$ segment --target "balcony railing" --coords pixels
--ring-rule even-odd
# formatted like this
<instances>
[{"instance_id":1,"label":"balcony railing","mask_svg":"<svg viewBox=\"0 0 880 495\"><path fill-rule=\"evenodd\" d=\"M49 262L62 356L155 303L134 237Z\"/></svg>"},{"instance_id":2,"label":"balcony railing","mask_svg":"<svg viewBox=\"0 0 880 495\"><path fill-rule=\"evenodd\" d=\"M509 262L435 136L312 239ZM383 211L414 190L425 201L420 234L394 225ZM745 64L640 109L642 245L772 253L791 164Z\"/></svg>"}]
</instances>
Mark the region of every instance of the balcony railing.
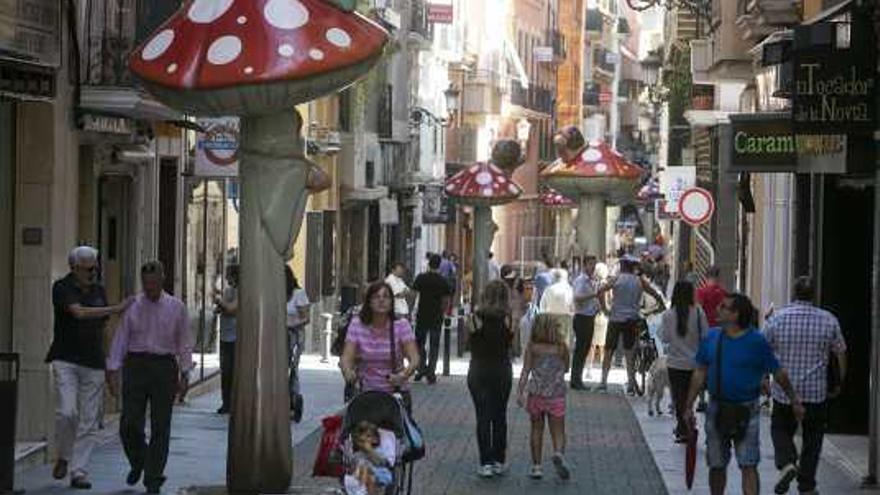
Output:
<instances>
[{"instance_id":1,"label":"balcony railing","mask_svg":"<svg viewBox=\"0 0 880 495\"><path fill-rule=\"evenodd\" d=\"M423 0L411 0L410 33L417 35L427 42L432 41L432 25L428 22L427 15L427 3Z\"/></svg>"},{"instance_id":2,"label":"balcony railing","mask_svg":"<svg viewBox=\"0 0 880 495\"><path fill-rule=\"evenodd\" d=\"M547 34L547 40L548 44L552 49L554 59L563 60L565 59L567 55L565 38L561 32L552 28Z\"/></svg>"},{"instance_id":3,"label":"balcony railing","mask_svg":"<svg viewBox=\"0 0 880 495\"><path fill-rule=\"evenodd\" d=\"M549 114L553 112L554 103L553 92L548 89L537 87L522 88L519 84L514 84L511 89L511 101L513 104L540 112Z\"/></svg>"},{"instance_id":4,"label":"balcony railing","mask_svg":"<svg viewBox=\"0 0 880 495\"><path fill-rule=\"evenodd\" d=\"M586 83L583 92L582 100L582 104L586 106L599 106L600 103L599 98L600 90L599 86L593 83Z\"/></svg>"},{"instance_id":5,"label":"balcony railing","mask_svg":"<svg viewBox=\"0 0 880 495\"><path fill-rule=\"evenodd\" d=\"M180 0L86 0L81 32L80 83L89 86L134 86L134 80L127 66L127 58L132 49L150 34L180 6Z\"/></svg>"},{"instance_id":6,"label":"balcony railing","mask_svg":"<svg viewBox=\"0 0 880 495\"><path fill-rule=\"evenodd\" d=\"M599 69L609 74L613 75L614 71L614 64L609 62L609 56L611 52L605 49L597 46L594 50L594 66Z\"/></svg>"}]
</instances>

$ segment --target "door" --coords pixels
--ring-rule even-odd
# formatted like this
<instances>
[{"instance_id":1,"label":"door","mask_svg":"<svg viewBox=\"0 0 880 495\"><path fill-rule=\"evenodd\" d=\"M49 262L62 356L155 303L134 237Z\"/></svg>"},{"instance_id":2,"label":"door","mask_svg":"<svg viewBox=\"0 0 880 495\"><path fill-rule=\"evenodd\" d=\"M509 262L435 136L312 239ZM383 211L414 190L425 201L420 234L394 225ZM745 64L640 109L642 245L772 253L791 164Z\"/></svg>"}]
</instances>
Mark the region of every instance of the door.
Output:
<instances>
[{"instance_id":1,"label":"door","mask_svg":"<svg viewBox=\"0 0 880 495\"><path fill-rule=\"evenodd\" d=\"M177 161L173 159L162 159L160 166L159 219L158 259L164 264L166 274L164 288L166 292L173 295L175 291L175 287L177 232L176 228L178 189Z\"/></svg>"},{"instance_id":2,"label":"door","mask_svg":"<svg viewBox=\"0 0 880 495\"><path fill-rule=\"evenodd\" d=\"M133 257L130 214L131 216L132 177L120 175L102 176L99 183L99 246L102 280L105 286L109 302L115 302L134 294L135 288L134 274L136 270L131 265Z\"/></svg>"},{"instance_id":3,"label":"door","mask_svg":"<svg viewBox=\"0 0 880 495\"><path fill-rule=\"evenodd\" d=\"M14 203L15 181L15 108L12 103L0 102L0 351L11 351L13 343L12 318L14 242Z\"/></svg>"}]
</instances>

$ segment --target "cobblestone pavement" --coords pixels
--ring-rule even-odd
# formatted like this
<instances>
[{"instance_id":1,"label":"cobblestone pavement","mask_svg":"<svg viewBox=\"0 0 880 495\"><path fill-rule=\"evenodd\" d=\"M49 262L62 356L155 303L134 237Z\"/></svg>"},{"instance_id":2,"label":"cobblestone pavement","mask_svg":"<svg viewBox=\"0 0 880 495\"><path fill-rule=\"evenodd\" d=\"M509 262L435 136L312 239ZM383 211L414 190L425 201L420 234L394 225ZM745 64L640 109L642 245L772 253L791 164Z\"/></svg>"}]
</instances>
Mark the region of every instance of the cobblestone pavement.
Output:
<instances>
[{"instance_id":1,"label":"cobblestone pavement","mask_svg":"<svg viewBox=\"0 0 880 495\"><path fill-rule=\"evenodd\" d=\"M536 482L524 476L529 466L528 421L526 413L511 400L509 412L509 455L510 471L505 477L486 480L476 477L477 457L473 407L462 376L440 379L435 387L417 383L413 389L415 416L424 431L428 447L428 456L416 465L413 493L420 495L435 495L555 493L562 494L666 494L667 490L631 408L623 396L616 394L570 393L568 397L567 429L568 433L567 457L572 466L572 478L564 483L556 480L549 459L549 434L545 439L545 478ZM308 477L319 437L318 431L298 445L295 471L298 485L333 487L333 480L315 480Z\"/></svg>"}]
</instances>

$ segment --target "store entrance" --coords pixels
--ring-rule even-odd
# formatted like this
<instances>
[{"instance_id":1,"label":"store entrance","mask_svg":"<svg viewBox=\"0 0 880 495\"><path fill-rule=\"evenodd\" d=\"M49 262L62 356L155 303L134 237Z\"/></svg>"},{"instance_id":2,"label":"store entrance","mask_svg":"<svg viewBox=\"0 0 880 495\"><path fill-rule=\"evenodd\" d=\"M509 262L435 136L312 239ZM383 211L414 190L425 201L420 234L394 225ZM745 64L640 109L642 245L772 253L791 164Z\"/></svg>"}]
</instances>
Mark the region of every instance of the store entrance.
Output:
<instances>
[{"instance_id":1,"label":"store entrance","mask_svg":"<svg viewBox=\"0 0 880 495\"><path fill-rule=\"evenodd\" d=\"M822 199L823 225L821 235L821 260L820 305L838 316L847 345L848 371L842 395L831 403L830 431L838 433L867 434L869 422L869 393L871 334L871 284L873 244L873 188L867 181L830 176L825 176Z\"/></svg>"}]
</instances>

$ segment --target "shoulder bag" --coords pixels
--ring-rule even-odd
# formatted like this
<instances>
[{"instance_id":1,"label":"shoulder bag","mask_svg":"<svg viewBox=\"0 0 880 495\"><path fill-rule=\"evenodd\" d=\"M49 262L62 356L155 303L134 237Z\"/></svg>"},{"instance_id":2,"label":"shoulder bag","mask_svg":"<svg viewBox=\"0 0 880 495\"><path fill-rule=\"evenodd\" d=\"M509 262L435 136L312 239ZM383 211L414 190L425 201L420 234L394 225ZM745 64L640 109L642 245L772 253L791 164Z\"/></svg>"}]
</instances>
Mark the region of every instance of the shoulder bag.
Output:
<instances>
[{"instance_id":1,"label":"shoulder bag","mask_svg":"<svg viewBox=\"0 0 880 495\"><path fill-rule=\"evenodd\" d=\"M737 442L744 438L751 418L752 411L751 407L740 403L725 401L721 389L722 345L724 338L724 333L722 330L719 335L719 339L716 350L716 385L715 398L718 407L717 414L715 418L715 425L717 430L723 439L730 440Z\"/></svg>"},{"instance_id":2,"label":"shoulder bag","mask_svg":"<svg viewBox=\"0 0 880 495\"><path fill-rule=\"evenodd\" d=\"M420 428L412 417L412 401L410 393L395 386L394 395L400 396L400 414L402 419L401 424L404 434L402 439L404 444L402 459L406 462L410 462L422 459L426 453L426 448L423 435ZM396 340L396 331L392 320L391 327L390 341L391 347L391 374L396 373L397 369Z\"/></svg>"}]
</instances>

